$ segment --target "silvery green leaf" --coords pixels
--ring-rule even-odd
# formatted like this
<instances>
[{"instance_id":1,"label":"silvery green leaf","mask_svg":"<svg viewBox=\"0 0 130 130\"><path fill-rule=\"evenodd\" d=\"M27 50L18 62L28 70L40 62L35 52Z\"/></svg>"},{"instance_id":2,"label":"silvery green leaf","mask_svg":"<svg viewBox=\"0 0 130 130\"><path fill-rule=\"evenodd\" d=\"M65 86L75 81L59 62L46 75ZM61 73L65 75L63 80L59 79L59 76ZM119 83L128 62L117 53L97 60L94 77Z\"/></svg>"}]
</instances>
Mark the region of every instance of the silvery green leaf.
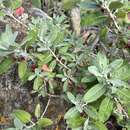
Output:
<instances>
[{"instance_id":1,"label":"silvery green leaf","mask_svg":"<svg viewBox=\"0 0 130 130\"><path fill-rule=\"evenodd\" d=\"M95 101L101 97L106 91L106 86L105 88L103 84L97 84L95 85L86 92L83 98L83 101L87 103L90 103Z\"/></svg>"},{"instance_id":2,"label":"silvery green leaf","mask_svg":"<svg viewBox=\"0 0 130 130\"><path fill-rule=\"evenodd\" d=\"M114 105L112 104L114 104L113 100L108 97L105 97L102 101L100 107L99 108L98 117L101 122L103 122L107 121L112 113Z\"/></svg>"},{"instance_id":3,"label":"silvery green leaf","mask_svg":"<svg viewBox=\"0 0 130 130\"><path fill-rule=\"evenodd\" d=\"M89 122L89 118L85 121L83 130L89 130L88 127Z\"/></svg>"},{"instance_id":4,"label":"silvery green leaf","mask_svg":"<svg viewBox=\"0 0 130 130\"><path fill-rule=\"evenodd\" d=\"M79 116L80 114L76 108L77 107L73 107L69 109L66 113L64 117L66 119L73 118Z\"/></svg>"},{"instance_id":5,"label":"silvery green leaf","mask_svg":"<svg viewBox=\"0 0 130 130\"><path fill-rule=\"evenodd\" d=\"M119 79L125 81L126 81L130 80L130 64L126 64L117 69L113 71L112 71L110 76L112 77L110 78Z\"/></svg>"},{"instance_id":6,"label":"silvery green leaf","mask_svg":"<svg viewBox=\"0 0 130 130\"><path fill-rule=\"evenodd\" d=\"M110 63L109 67L113 69L117 69L121 67L123 64L123 59L118 59L114 60L114 61Z\"/></svg>"},{"instance_id":7,"label":"silvery green leaf","mask_svg":"<svg viewBox=\"0 0 130 130\"><path fill-rule=\"evenodd\" d=\"M113 94L117 93L118 89L117 87L111 87L112 94Z\"/></svg>"},{"instance_id":8,"label":"silvery green leaf","mask_svg":"<svg viewBox=\"0 0 130 130\"><path fill-rule=\"evenodd\" d=\"M14 123L15 127L21 130L24 126L24 125L19 119L15 118L14 121Z\"/></svg>"},{"instance_id":9,"label":"silvery green leaf","mask_svg":"<svg viewBox=\"0 0 130 130\"><path fill-rule=\"evenodd\" d=\"M71 92L67 92L67 96L70 101L74 104L76 103L76 101L75 97Z\"/></svg>"},{"instance_id":10,"label":"silvery green leaf","mask_svg":"<svg viewBox=\"0 0 130 130\"><path fill-rule=\"evenodd\" d=\"M127 83L121 80L117 79L112 79L108 80L108 81L114 85L112 86L121 87L127 87L129 85Z\"/></svg>"},{"instance_id":11,"label":"silvery green leaf","mask_svg":"<svg viewBox=\"0 0 130 130\"><path fill-rule=\"evenodd\" d=\"M104 71L103 70L107 68L109 61L106 56L106 55L99 52L97 55L96 61L97 59L97 65L99 66L97 66L100 70Z\"/></svg>"},{"instance_id":12,"label":"silvery green leaf","mask_svg":"<svg viewBox=\"0 0 130 130\"><path fill-rule=\"evenodd\" d=\"M37 118L37 120L40 116L41 112L41 108L40 104L37 104L35 110L35 115Z\"/></svg>"},{"instance_id":13,"label":"silvery green leaf","mask_svg":"<svg viewBox=\"0 0 130 130\"><path fill-rule=\"evenodd\" d=\"M98 77L103 77L103 75L101 74L96 66L90 66L89 68L88 66L88 71L92 74Z\"/></svg>"},{"instance_id":14,"label":"silvery green leaf","mask_svg":"<svg viewBox=\"0 0 130 130\"><path fill-rule=\"evenodd\" d=\"M86 106L88 107L84 107L84 110L87 115L91 118L95 120L99 119L98 118L98 113L96 108L92 106Z\"/></svg>"},{"instance_id":15,"label":"silvery green leaf","mask_svg":"<svg viewBox=\"0 0 130 130\"><path fill-rule=\"evenodd\" d=\"M3 32L0 38L0 49L7 50L8 50L10 46L12 46L15 42L15 40L18 34L18 32L13 33L11 27L8 25L6 25L6 28L4 34Z\"/></svg>"},{"instance_id":16,"label":"silvery green leaf","mask_svg":"<svg viewBox=\"0 0 130 130\"><path fill-rule=\"evenodd\" d=\"M34 79L36 76L34 73L33 75L29 76L28 80L30 81Z\"/></svg>"}]
</instances>

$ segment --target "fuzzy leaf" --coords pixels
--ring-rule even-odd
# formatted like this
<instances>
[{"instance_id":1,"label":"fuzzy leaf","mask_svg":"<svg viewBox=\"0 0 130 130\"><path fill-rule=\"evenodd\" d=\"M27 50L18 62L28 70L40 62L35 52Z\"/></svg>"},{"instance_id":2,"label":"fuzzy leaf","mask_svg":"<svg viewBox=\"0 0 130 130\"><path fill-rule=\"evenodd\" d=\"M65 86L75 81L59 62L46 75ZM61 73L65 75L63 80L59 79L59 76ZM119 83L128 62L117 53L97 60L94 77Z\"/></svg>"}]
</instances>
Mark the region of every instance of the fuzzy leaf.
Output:
<instances>
[{"instance_id":1,"label":"fuzzy leaf","mask_svg":"<svg viewBox=\"0 0 130 130\"><path fill-rule=\"evenodd\" d=\"M3 59L0 63L0 74L2 74L8 71L8 70L11 66L13 63L13 62L12 58L7 58Z\"/></svg>"},{"instance_id":2,"label":"fuzzy leaf","mask_svg":"<svg viewBox=\"0 0 130 130\"><path fill-rule=\"evenodd\" d=\"M19 119L15 118L14 120L14 124L17 129L21 129L25 126L24 125Z\"/></svg>"},{"instance_id":3,"label":"fuzzy leaf","mask_svg":"<svg viewBox=\"0 0 130 130\"><path fill-rule=\"evenodd\" d=\"M4 34L3 32L0 38L0 50L5 50L3 51L7 50L10 51L8 50L10 46L14 45L16 38L18 34L18 32L13 33L11 27L8 25L6 25L6 28Z\"/></svg>"},{"instance_id":4,"label":"fuzzy leaf","mask_svg":"<svg viewBox=\"0 0 130 130\"><path fill-rule=\"evenodd\" d=\"M31 115L27 112L22 110L15 110L13 113L20 121L24 123L28 123L31 119Z\"/></svg>"},{"instance_id":5,"label":"fuzzy leaf","mask_svg":"<svg viewBox=\"0 0 130 130\"><path fill-rule=\"evenodd\" d=\"M91 66L87 68L89 69L88 70L89 72L97 77L102 77L102 74L101 74L96 66Z\"/></svg>"},{"instance_id":6,"label":"fuzzy leaf","mask_svg":"<svg viewBox=\"0 0 130 130\"><path fill-rule=\"evenodd\" d=\"M80 115L77 109L75 108L77 107L73 107L69 109L66 113L64 117L66 119L72 118L76 117Z\"/></svg>"},{"instance_id":7,"label":"fuzzy leaf","mask_svg":"<svg viewBox=\"0 0 130 130\"><path fill-rule=\"evenodd\" d=\"M105 93L106 89L102 84L98 84L96 85L87 91L83 98L83 99L86 103L90 103L95 101L99 98Z\"/></svg>"},{"instance_id":8,"label":"fuzzy leaf","mask_svg":"<svg viewBox=\"0 0 130 130\"><path fill-rule=\"evenodd\" d=\"M111 73L111 77L115 79L119 79L124 81L128 81L130 78L130 66L128 63L127 65L123 65L123 66L117 69Z\"/></svg>"},{"instance_id":9,"label":"fuzzy leaf","mask_svg":"<svg viewBox=\"0 0 130 130\"><path fill-rule=\"evenodd\" d=\"M39 127L45 127L49 126L53 124L52 120L51 120L48 118L42 118L38 120L37 123Z\"/></svg>"},{"instance_id":10,"label":"fuzzy leaf","mask_svg":"<svg viewBox=\"0 0 130 130\"><path fill-rule=\"evenodd\" d=\"M109 66L111 67L109 68L116 69L120 68L123 64L123 60L121 59L117 59L115 60L111 63L110 64Z\"/></svg>"},{"instance_id":11,"label":"fuzzy leaf","mask_svg":"<svg viewBox=\"0 0 130 130\"><path fill-rule=\"evenodd\" d=\"M98 116L100 121L103 122L107 121L111 114L113 109L113 102L110 98L106 97L101 103L99 110Z\"/></svg>"},{"instance_id":12,"label":"fuzzy leaf","mask_svg":"<svg viewBox=\"0 0 130 130\"><path fill-rule=\"evenodd\" d=\"M73 128L77 128L81 127L84 123L85 119L82 117L78 116L78 117L71 118L67 120L67 123L69 127Z\"/></svg>"},{"instance_id":13,"label":"fuzzy leaf","mask_svg":"<svg viewBox=\"0 0 130 130\"><path fill-rule=\"evenodd\" d=\"M76 100L74 95L70 92L67 92L67 96L70 101L74 104L75 104Z\"/></svg>"},{"instance_id":14,"label":"fuzzy leaf","mask_svg":"<svg viewBox=\"0 0 130 130\"><path fill-rule=\"evenodd\" d=\"M19 63L18 68L18 74L20 79L22 80L26 74L27 70L27 63L24 61L23 61Z\"/></svg>"},{"instance_id":15,"label":"fuzzy leaf","mask_svg":"<svg viewBox=\"0 0 130 130\"><path fill-rule=\"evenodd\" d=\"M92 82L96 80L96 77L94 76L89 75L89 76L82 78L81 81L83 83L88 83Z\"/></svg>"},{"instance_id":16,"label":"fuzzy leaf","mask_svg":"<svg viewBox=\"0 0 130 130\"><path fill-rule=\"evenodd\" d=\"M126 103L129 103L130 101L130 89L122 88L124 89L119 90L121 89L118 90L116 94L120 97L120 99Z\"/></svg>"},{"instance_id":17,"label":"fuzzy leaf","mask_svg":"<svg viewBox=\"0 0 130 130\"><path fill-rule=\"evenodd\" d=\"M33 89L37 91L37 89L38 91L40 87L41 87L43 83L43 81L41 77L37 77L34 81L33 85Z\"/></svg>"},{"instance_id":18,"label":"fuzzy leaf","mask_svg":"<svg viewBox=\"0 0 130 130\"><path fill-rule=\"evenodd\" d=\"M37 104L37 105L35 109L35 115L38 119L40 116L41 109L40 104Z\"/></svg>"},{"instance_id":19,"label":"fuzzy leaf","mask_svg":"<svg viewBox=\"0 0 130 130\"><path fill-rule=\"evenodd\" d=\"M104 124L100 122L96 122L94 123L95 125L98 129L99 130L108 130Z\"/></svg>"},{"instance_id":20,"label":"fuzzy leaf","mask_svg":"<svg viewBox=\"0 0 130 130\"><path fill-rule=\"evenodd\" d=\"M106 56L106 55L99 52L97 55L97 59L96 57L98 68L101 70L103 70L107 68L109 61Z\"/></svg>"}]
</instances>

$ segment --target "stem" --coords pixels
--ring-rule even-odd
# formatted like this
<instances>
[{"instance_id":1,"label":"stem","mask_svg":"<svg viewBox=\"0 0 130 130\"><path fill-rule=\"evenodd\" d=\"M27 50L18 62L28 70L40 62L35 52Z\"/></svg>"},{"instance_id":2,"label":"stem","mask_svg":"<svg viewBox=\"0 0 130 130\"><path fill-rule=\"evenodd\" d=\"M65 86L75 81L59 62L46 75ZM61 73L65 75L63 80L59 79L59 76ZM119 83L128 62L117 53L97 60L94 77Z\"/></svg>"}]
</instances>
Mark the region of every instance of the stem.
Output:
<instances>
[{"instance_id":1,"label":"stem","mask_svg":"<svg viewBox=\"0 0 130 130\"><path fill-rule=\"evenodd\" d=\"M49 99L46 106L44 111L41 116L41 118L43 118L49 106L51 99L50 97Z\"/></svg>"},{"instance_id":2,"label":"stem","mask_svg":"<svg viewBox=\"0 0 130 130\"><path fill-rule=\"evenodd\" d=\"M8 14L6 15L12 18L17 22L26 28L28 28L28 26L26 25L16 18L15 18L13 14Z\"/></svg>"},{"instance_id":3,"label":"stem","mask_svg":"<svg viewBox=\"0 0 130 130\"><path fill-rule=\"evenodd\" d=\"M124 108L123 108L121 103L119 102L117 98L114 98L115 102L116 100L117 106L117 108L119 104L119 106L121 109L121 110L124 114L127 119L129 119L129 117L127 113Z\"/></svg>"},{"instance_id":4,"label":"stem","mask_svg":"<svg viewBox=\"0 0 130 130\"><path fill-rule=\"evenodd\" d=\"M47 96L55 98L60 98L62 96L58 95L54 95L47 93Z\"/></svg>"},{"instance_id":5,"label":"stem","mask_svg":"<svg viewBox=\"0 0 130 130\"><path fill-rule=\"evenodd\" d=\"M53 51L49 48L48 48L51 53L62 66L67 69L70 70L70 68L68 68L64 63L63 64L61 60L59 60L59 59ZM17 22L22 25L26 28L28 28L28 26L23 23L13 16L13 14L8 14L6 15L12 18ZM43 41L42 40L42 42L43 42Z\"/></svg>"},{"instance_id":6,"label":"stem","mask_svg":"<svg viewBox=\"0 0 130 130\"><path fill-rule=\"evenodd\" d=\"M119 26L116 21L115 14L114 16L108 6L104 3L102 6L103 9L106 10L109 16L112 20L115 26L119 33L120 31L121 33L121 30Z\"/></svg>"},{"instance_id":7,"label":"stem","mask_svg":"<svg viewBox=\"0 0 130 130\"><path fill-rule=\"evenodd\" d=\"M48 42L43 40L41 40L39 41L45 44L46 44L47 47L46 47L50 52L56 60L58 62L66 69L69 70L71 69L65 65L56 55L52 50L52 49L47 46L48 44Z\"/></svg>"},{"instance_id":8,"label":"stem","mask_svg":"<svg viewBox=\"0 0 130 130\"><path fill-rule=\"evenodd\" d=\"M36 125L33 121L29 121L33 124L29 126L24 126L26 127L25 130L26 130L27 127L29 129L35 126Z\"/></svg>"},{"instance_id":9,"label":"stem","mask_svg":"<svg viewBox=\"0 0 130 130\"><path fill-rule=\"evenodd\" d=\"M96 36L96 37L92 45L91 50L92 52L97 44L98 44L99 40L99 36Z\"/></svg>"},{"instance_id":10,"label":"stem","mask_svg":"<svg viewBox=\"0 0 130 130\"><path fill-rule=\"evenodd\" d=\"M61 59L60 61L59 59L53 51L49 48L48 48L51 53L55 58L56 60L57 61L65 68L69 70L71 69L69 68L63 63L62 63Z\"/></svg>"}]
</instances>

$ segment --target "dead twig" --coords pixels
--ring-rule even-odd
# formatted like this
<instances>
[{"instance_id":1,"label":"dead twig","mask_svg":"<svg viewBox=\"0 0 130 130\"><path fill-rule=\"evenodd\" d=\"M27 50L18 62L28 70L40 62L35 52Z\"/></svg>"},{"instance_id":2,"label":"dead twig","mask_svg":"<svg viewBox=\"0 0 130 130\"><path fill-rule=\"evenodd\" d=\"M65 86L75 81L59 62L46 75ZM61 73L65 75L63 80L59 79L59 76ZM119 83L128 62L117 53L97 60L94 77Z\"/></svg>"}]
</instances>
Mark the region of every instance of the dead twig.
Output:
<instances>
[{"instance_id":1,"label":"dead twig","mask_svg":"<svg viewBox=\"0 0 130 130\"><path fill-rule=\"evenodd\" d=\"M115 100L117 104L117 108L120 113L123 113L126 118L129 119L129 117L127 113L124 108L123 108L121 103L119 102L117 98L114 98L114 100Z\"/></svg>"},{"instance_id":2,"label":"dead twig","mask_svg":"<svg viewBox=\"0 0 130 130\"><path fill-rule=\"evenodd\" d=\"M105 10L106 10L109 16L113 22L113 23L118 31L119 32L121 32L120 26L117 24L115 15L113 15L111 11L108 6L107 6L105 2L104 2L101 7ZM117 33L117 32L116 31L116 33Z\"/></svg>"},{"instance_id":3,"label":"dead twig","mask_svg":"<svg viewBox=\"0 0 130 130\"><path fill-rule=\"evenodd\" d=\"M51 100L50 96L49 99L45 108L41 116L41 118L43 118L49 106Z\"/></svg>"},{"instance_id":4,"label":"dead twig","mask_svg":"<svg viewBox=\"0 0 130 130\"><path fill-rule=\"evenodd\" d=\"M59 64L63 66L65 69L70 70L72 70L64 64L56 55L52 50L52 49L48 47L48 44L50 44L46 41L44 40L40 40L39 38L40 42L44 43L47 47L46 47L50 52L56 60L58 63L59 61Z\"/></svg>"},{"instance_id":5,"label":"dead twig","mask_svg":"<svg viewBox=\"0 0 130 130\"><path fill-rule=\"evenodd\" d=\"M16 18L15 17L13 14L8 14L6 15L13 19L18 23L26 28L28 28L28 26Z\"/></svg>"},{"instance_id":6,"label":"dead twig","mask_svg":"<svg viewBox=\"0 0 130 130\"><path fill-rule=\"evenodd\" d=\"M56 55L50 48L48 48L51 53L55 58L57 62L59 62L62 66L68 70L70 70L70 68L69 68L63 63L62 62Z\"/></svg>"},{"instance_id":7,"label":"dead twig","mask_svg":"<svg viewBox=\"0 0 130 130\"><path fill-rule=\"evenodd\" d=\"M98 43L99 41L99 36L96 36L96 37L91 47L91 51L93 51L95 47Z\"/></svg>"}]
</instances>

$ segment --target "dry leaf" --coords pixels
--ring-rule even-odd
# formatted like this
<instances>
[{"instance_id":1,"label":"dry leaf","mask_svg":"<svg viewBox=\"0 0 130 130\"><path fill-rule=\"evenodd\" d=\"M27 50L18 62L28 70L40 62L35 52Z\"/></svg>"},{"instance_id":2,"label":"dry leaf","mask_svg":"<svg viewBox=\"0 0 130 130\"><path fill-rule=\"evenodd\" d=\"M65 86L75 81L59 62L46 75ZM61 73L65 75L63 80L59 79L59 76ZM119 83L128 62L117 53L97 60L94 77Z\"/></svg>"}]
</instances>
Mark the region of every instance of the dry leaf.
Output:
<instances>
[{"instance_id":1,"label":"dry leaf","mask_svg":"<svg viewBox=\"0 0 130 130\"><path fill-rule=\"evenodd\" d=\"M9 118L4 116L0 116L0 125L5 125L10 123L10 122Z\"/></svg>"},{"instance_id":2,"label":"dry leaf","mask_svg":"<svg viewBox=\"0 0 130 130\"><path fill-rule=\"evenodd\" d=\"M42 70L48 72L52 72L52 71L45 63L42 67Z\"/></svg>"}]
</instances>

